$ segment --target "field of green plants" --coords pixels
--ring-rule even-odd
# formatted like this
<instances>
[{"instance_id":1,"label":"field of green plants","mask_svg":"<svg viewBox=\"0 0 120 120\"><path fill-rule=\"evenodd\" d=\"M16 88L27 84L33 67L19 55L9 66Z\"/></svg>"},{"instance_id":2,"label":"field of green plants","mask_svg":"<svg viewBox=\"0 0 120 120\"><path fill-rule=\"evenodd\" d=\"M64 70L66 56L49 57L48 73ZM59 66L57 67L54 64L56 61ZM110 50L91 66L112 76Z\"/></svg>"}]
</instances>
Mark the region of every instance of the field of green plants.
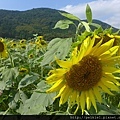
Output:
<instances>
[{"instance_id":1,"label":"field of green plants","mask_svg":"<svg viewBox=\"0 0 120 120\"><path fill-rule=\"evenodd\" d=\"M76 29L76 34L75 32L74 38L55 38L50 41L44 40L44 35L40 36L38 34L34 34L32 39L27 40L25 39L19 40L15 40L8 38L0 38L0 115L74 115L119 115L120 113L120 48L119 50L120 42L120 38L119 31L115 33L112 32L112 28L108 28L104 30L102 28L99 24L92 23L92 13L91 9L89 5L86 6L86 16L87 22L81 20L77 17L71 14L65 13L59 13L67 18L65 20L61 20L57 22L54 28L65 29L69 28L70 25L74 25ZM79 24L75 24L72 20L75 20L79 22ZM91 30L91 26L95 27L94 31ZM82 28L84 28L84 32L80 32Z\"/></svg>"}]
</instances>

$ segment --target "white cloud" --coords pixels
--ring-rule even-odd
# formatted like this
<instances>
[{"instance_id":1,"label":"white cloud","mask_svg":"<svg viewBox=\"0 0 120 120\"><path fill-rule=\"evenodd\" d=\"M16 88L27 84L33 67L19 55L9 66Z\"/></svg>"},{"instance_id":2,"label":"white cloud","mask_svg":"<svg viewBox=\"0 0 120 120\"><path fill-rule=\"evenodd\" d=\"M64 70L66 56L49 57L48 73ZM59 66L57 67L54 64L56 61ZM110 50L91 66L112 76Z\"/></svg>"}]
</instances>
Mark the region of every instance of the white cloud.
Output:
<instances>
[{"instance_id":1,"label":"white cloud","mask_svg":"<svg viewBox=\"0 0 120 120\"><path fill-rule=\"evenodd\" d=\"M67 6L60 9L73 14L77 16L81 19L85 19L86 18L85 14L86 6L88 3L90 7L91 7L93 16L93 19L97 19L107 23L113 26L114 27L119 28L120 30L120 0L94 0L94 1L82 4L74 5L76 6L71 5L67 5Z\"/></svg>"}]
</instances>

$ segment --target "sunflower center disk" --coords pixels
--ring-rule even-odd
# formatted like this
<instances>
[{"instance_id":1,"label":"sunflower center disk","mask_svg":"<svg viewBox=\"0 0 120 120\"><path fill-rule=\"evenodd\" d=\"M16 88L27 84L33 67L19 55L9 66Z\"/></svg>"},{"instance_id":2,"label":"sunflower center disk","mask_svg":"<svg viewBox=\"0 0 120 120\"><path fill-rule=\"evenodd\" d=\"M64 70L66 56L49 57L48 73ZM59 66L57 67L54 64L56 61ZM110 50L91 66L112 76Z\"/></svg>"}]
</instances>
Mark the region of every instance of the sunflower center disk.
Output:
<instances>
[{"instance_id":1,"label":"sunflower center disk","mask_svg":"<svg viewBox=\"0 0 120 120\"><path fill-rule=\"evenodd\" d=\"M90 55L88 55L84 57L83 58L78 64L73 65L69 71L69 73L68 71L65 75L65 78L69 87L73 88L74 90L83 91L87 90L91 88L98 83L102 76L102 67L101 63L98 59L97 57Z\"/></svg>"},{"instance_id":2,"label":"sunflower center disk","mask_svg":"<svg viewBox=\"0 0 120 120\"><path fill-rule=\"evenodd\" d=\"M4 46L2 42L0 42L0 52L3 52L4 50Z\"/></svg>"}]
</instances>

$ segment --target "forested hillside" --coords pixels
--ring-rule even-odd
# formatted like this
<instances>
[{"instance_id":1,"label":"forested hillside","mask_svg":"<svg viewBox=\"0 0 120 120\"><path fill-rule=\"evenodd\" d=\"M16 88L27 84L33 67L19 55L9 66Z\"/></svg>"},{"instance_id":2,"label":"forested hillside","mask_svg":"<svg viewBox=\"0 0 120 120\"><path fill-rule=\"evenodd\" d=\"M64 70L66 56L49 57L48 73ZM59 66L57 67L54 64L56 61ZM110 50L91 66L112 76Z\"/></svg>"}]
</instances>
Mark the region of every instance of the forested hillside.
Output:
<instances>
[{"instance_id":1,"label":"forested hillside","mask_svg":"<svg viewBox=\"0 0 120 120\"><path fill-rule=\"evenodd\" d=\"M24 11L18 11L4 10L0 10L0 37L14 38L17 39L29 39L33 37L33 34L43 35L45 39L49 40L48 41L56 37L71 37L74 35L75 31L75 27L71 25L69 29L66 30L54 29L53 28L57 22L58 21L66 18L60 15L59 10L58 10L47 8L35 8L37 9L33 9ZM102 28L107 28L111 26L107 24L97 20L94 20L94 22L102 25L104 27ZM115 27L114 30L117 30ZM63 12L65 11L60 11Z\"/></svg>"}]
</instances>

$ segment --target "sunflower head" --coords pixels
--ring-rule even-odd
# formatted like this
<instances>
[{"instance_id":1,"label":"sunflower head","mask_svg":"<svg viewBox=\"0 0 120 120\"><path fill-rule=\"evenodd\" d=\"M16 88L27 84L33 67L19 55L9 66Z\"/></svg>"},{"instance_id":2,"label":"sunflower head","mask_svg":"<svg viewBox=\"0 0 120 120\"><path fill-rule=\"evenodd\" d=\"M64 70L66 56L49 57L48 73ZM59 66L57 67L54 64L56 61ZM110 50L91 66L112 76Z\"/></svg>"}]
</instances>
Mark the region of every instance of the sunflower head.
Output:
<instances>
[{"instance_id":1,"label":"sunflower head","mask_svg":"<svg viewBox=\"0 0 120 120\"><path fill-rule=\"evenodd\" d=\"M26 45L21 45L21 48L26 49Z\"/></svg>"},{"instance_id":2,"label":"sunflower head","mask_svg":"<svg viewBox=\"0 0 120 120\"><path fill-rule=\"evenodd\" d=\"M38 36L37 38L38 42L39 40L43 40L43 36Z\"/></svg>"},{"instance_id":3,"label":"sunflower head","mask_svg":"<svg viewBox=\"0 0 120 120\"><path fill-rule=\"evenodd\" d=\"M28 73L28 69L26 68L20 68L19 70L19 74L24 75L22 74L27 74Z\"/></svg>"},{"instance_id":4,"label":"sunflower head","mask_svg":"<svg viewBox=\"0 0 120 120\"><path fill-rule=\"evenodd\" d=\"M46 45L47 44L45 40L41 40L40 44L42 45Z\"/></svg>"},{"instance_id":5,"label":"sunflower head","mask_svg":"<svg viewBox=\"0 0 120 120\"><path fill-rule=\"evenodd\" d=\"M4 45L2 41L0 41L0 52L3 52L4 50Z\"/></svg>"},{"instance_id":6,"label":"sunflower head","mask_svg":"<svg viewBox=\"0 0 120 120\"><path fill-rule=\"evenodd\" d=\"M21 41L20 39L20 44L25 44L26 42L25 38L24 40L23 38Z\"/></svg>"},{"instance_id":7,"label":"sunflower head","mask_svg":"<svg viewBox=\"0 0 120 120\"><path fill-rule=\"evenodd\" d=\"M13 46L13 48L17 46L17 45L14 41L11 45L12 48Z\"/></svg>"},{"instance_id":8,"label":"sunflower head","mask_svg":"<svg viewBox=\"0 0 120 120\"><path fill-rule=\"evenodd\" d=\"M34 57L32 53L31 55L30 53L29 58L33 58Z\"/></svg>"},{"instance_id":9,"label":"sunflower head","mask_svg":"<svg viewBox=\"0 0 120 120\"><path fill-rule=\"evenodd\" d=\"M47 90L47 92L52 92L59 91L58 95L55 98L61 97L59 103L60 105L65 103L66 101L70 107L76 104L77 104L77 107L75 113L79 109L77 108L81 108L83 114L85 109L89 110L91 106L93 106L97 113L97 109L96 102L97 102L101 103L102 101L101 93L107 93L111 95L113 95L114 94L110 91L119 91L119 88L117 84L118 83L117 79L120 79L119 77L114 76L113 72L114 73L120 72L120 70L114 66L117 62L118 64L120 56L117 56L116 54L119 48L119 46L114 45L115 39L111 39L107 41L103 42L103 38L99 39L99 40L96 44L96 39L98 39L98 36L94 35L93 37L89 36L84 40L80 47L80 49L74 50L74 54L67 60L61 60L57 59L56 62L61 67L50 71L51 74L45 79L47 83L52 85L50 89Z\"/></svg>"},{"instance_id":10,"label":"sunflower head","mask_svg":"<svg viewBox=\"0 0 120 120\"><path fill-rule=\"evenodd\" d=\"M6 58L8 56L7 49L6 45L5 44L3 39L1 40L0 41L0 57L2 58Z\"/></svg>"},{"instance_id":11,"label":"sunflower head","mask_svg":"<svg viewBox=\"0 0 120 120\"><path fill-rule=\"evenodd\" d=\"M100 37L96 38L94 45L95 45L102 39L103 39L102 42L103 45L104 43L110 41L108 40L114 39L114 41L113 46L117 46L116 45L120 46L120 35L113 33L107 32L109 33L104 33L104 30L103 32L98 34L98 36ZM120 48L119 48L116 54L120 55Z\"/></svg>"}]
</instances>

